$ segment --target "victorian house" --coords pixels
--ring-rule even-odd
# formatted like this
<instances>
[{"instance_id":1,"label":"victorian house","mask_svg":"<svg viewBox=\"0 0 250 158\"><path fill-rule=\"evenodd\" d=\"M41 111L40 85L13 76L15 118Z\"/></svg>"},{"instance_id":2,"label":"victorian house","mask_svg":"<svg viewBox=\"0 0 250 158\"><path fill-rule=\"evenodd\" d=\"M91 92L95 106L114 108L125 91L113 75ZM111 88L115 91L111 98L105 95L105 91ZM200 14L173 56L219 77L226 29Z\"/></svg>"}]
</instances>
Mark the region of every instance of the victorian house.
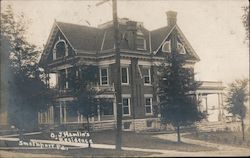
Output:
<instances>
[{"instance_id":1,"label":"victorian house","mask_svg":"<svg viewBox=\"0 0 250 158\"><path fill-rule=\"evenodd\" d=\"M57 92L54 98L54 103L44 112L39 112L38 117L40 124L62 125L62 124L70 126L79 124L86 121L72 106L71 102L75 99L71 92L72 88L72 84L69 79L73 76L79 76L81 69L74 69L73 66L88 65L96 65L99 69L99 82L94 85L98 90L106 90L97 97L104 98L108 98L113 101L104 106L104 111L98 111L98 116L93 117L90 121L95 124L96 128L102 128L114 127L116 118L116 101L114 92L114 81L117 75L115 72L115 57L113 23L112 21L102 24L96 28L92 27L55 21L44 50L40 60L40 64L56 85L50 87L54 88ZM172 51L178 49L178 52L187 58L187 67L194 69L195 64L200 59L176 23L177 12L168 11L166 20L167 26L154 30L150 31L145 28L141 22L132 21L126 18L119 19L119 23L121 67L122 101L123 125L124 130L131 130L153 128L157 126L158 115L155 113L158 102L157 89L157 74L155 66L161 64L164 60L164 54Z\"/></svg>"}]
</instances>

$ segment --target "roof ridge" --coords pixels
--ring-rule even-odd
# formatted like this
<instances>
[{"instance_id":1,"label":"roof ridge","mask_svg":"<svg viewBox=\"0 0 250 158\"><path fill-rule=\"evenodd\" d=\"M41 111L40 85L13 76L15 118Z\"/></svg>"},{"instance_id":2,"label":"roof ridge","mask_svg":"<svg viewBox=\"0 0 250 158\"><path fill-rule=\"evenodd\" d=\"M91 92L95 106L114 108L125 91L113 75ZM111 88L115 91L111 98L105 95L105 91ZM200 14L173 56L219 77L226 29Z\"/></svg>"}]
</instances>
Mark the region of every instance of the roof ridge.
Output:
<instances>
[{"instance_id":1,"label":"roof ridge","mask_svg":"<svg viewBox=\"0 0 250 158\"><path fill-rule=\"evenodd\" d=\"M61 23L62 24L73 25L81 27L90 28L96 29L99 30L103 30L97 27L90 26L73 23L65 22L60 21L56 21L57 24Z\"/></svg>"},{"instance_id":2,"label":"roof ridge","mask_svg":"<svg viewBox=\"0 0 250 158\"><path fill-rule=\"evenodd\" d=\"M148 31L152 33L153 32L158 31L162 29L170 27L167 25L153 30Z\"/></svg>"}]
</instances>

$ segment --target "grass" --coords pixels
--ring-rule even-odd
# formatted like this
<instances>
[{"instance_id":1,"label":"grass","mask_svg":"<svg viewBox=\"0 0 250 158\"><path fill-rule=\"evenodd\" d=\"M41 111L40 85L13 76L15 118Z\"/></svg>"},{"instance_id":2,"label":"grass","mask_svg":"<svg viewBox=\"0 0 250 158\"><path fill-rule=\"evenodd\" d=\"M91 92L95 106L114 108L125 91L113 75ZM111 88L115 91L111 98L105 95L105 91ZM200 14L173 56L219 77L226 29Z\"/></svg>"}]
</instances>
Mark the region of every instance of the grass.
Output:
<instances>
[{"instance_id":1,"label":"grass","mask_svg":"<svg viewBox=\"0 0 250 158\"><path fill-rule=\"evenodd\" d=\"M173 141L158 139L160 138L151 137L156 134L153 134L143 133L127 132L123 132L122 135L122 140L123 146L130 147L142 148L155 149L171 150L186 151L190 152L201 151L207 151L218 150L215 148L211 148L192 144L184 143L178 143ZM93 142L99 144L99 143L104 144L115 144L115 133L116 132L108 130L110 131L93 132L91 136L92 136Z\"/></svg>"},{"instance_id":2,"label":"grass","mask_svg":"<svg viewBox=\"0 0 250 158\"><path fill-rule=\"evenodd\" d=\"M213 132L201 132L197 134L188 134L183 137L187 137L188 138L202 140L214 143L229 145L241 147L244 147L249 148L250 146L250 132L245 133L245 141L242 140L242 134L241 132L223 131L217 131Z\"/></svg>"}]
</instances>

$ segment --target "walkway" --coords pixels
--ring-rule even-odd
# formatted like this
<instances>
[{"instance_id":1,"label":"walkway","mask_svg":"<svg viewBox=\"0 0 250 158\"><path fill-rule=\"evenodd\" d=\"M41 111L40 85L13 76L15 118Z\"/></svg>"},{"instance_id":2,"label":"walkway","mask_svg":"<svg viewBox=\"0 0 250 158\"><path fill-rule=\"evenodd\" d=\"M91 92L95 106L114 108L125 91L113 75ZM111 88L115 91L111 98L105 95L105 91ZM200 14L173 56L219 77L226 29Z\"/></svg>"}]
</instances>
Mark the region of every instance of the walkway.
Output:
<instances>
[{"instance_id":1,"label":"walkway","mask_svg":"<svg viewBox=\"0 0 250 158\"><path fill-rule=\"evenodd\" d=\"M125 150L134 151L149 152L153 152L162 153L160 154L154 154L149 156L156 157L164 157L168 156L172 157L181 156L250 156L250 149L237 147L234 147L226 145L221 145L214 143L209 143L204 141L196 140L191 139L182 137L182 141L187 143L199 145L209 147L215 147L219 150L217 151L208 151L192 152L188 152L173 150L152 149L140 148L124 147L121 149ZM53 143L57 144L59 143L63 145L70 145L78 147L86 147L86 144L74 143L70 143L62 142L47 140L33 140L36 141L46 143ZM155 137L166 140L176 141L176 134L163 134L154 136ZM92 144L92 148L109 149L115 149L115 145L103 144ZM8 151L4 151L0 150L0 157L6 154L11 157L9 153L8 155ZM49 157L53 155L51 155L40 155L37 157ZM5 137L0 138L0 139L4 140L9 139ZM20 156L21 157L27 157L24 155L22 156L22 152ZM12 152L10 152L16 154L18 153ZM11 140L12 138L8 138ZM17 139L19 138L15 138L13 139Z\"/></svg>"}]
</instances>

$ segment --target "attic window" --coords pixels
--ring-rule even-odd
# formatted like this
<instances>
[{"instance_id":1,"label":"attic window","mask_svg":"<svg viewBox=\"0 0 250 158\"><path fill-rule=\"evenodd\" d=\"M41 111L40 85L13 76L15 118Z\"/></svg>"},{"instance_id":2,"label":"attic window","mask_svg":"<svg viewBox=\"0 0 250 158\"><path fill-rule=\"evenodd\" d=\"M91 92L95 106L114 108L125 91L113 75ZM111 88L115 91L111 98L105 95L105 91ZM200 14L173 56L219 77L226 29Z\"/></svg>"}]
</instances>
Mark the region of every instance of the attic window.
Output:
<instances>
[{"instance_id":1,"label":"attic window","mask_svg":"<svg viewBox=\"0 0 250 158\"><path fill-rule=\"evenodd\" d=\"M162 48L162 52L165 52L170 53L171 51L171 42L169 41L167 41L163 44Z\"/></svg>"},{"instance_id":2,"label":"attic window","mask_svg":"<svg viewBox=\"0 0 250 158\"><path fill-rule=\"evenodd\" d=\"M177 45L177 51L181 54L186 54L186 52L184 46L182 44L178 42Z\"/></svg>"},{"instance_id":3,"label":"attic window","mask_svg":"<svg viewBox=\"0 0 250 158\"><path fill-rule=\"evenodd\" d=\"M58 41L55 45L54 49L53 58L54 60L61 57L67 56L67 49L66 42L63 40Z\"/></svg>"}]
</instances>

